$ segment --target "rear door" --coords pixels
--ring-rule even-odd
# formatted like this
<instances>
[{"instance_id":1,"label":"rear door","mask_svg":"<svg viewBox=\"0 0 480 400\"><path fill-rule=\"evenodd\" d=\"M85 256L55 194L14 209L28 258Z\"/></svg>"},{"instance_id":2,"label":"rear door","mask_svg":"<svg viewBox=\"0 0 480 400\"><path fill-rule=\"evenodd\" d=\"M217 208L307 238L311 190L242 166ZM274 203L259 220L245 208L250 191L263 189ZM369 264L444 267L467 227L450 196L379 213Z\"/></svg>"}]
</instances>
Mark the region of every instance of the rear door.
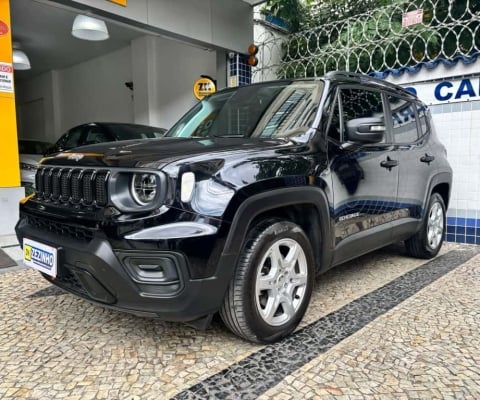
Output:
<instances>
[{"instance_id":1,"label":"rear door","mask_svg":"<svg viewBox=\"0 0 480 400\"><path fill-rule=\"evenodd\" d=\"M421 221L424 206L427 200L429 189L428 185L435 172L435 156L429 144L430 130L426 114L427 110L422 104L396 95L388 95L388 107L391 120L393 140L399 163L399 181L398 198L400 209L398 216L395 222L395 234L401 239L411 236L417 229Z\"/></svg>"}]
</instances>

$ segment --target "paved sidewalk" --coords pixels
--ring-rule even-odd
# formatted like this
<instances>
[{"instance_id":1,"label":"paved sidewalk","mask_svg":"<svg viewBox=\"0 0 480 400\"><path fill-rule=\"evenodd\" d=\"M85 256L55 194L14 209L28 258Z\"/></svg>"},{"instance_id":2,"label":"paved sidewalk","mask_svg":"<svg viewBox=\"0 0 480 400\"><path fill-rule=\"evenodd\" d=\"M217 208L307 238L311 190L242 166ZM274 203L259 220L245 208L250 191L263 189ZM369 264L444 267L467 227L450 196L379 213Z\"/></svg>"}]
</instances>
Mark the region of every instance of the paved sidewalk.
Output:
<instances>
[{"instance_id":1,"label":"paved sidewalk","mask_svg":"<svg viewBox=\"0 0 480 400\"><path fill-rule=\"evenodd\" d=\"M321 399L360 399L369 398L390 400L409 399L480 399L480 336L479 332L480 314L480 257L477 256L423 290L342 342L330 351L319 356L286 378L278 385L265 393L260 399L303 399L302 394L312 395Z\"/></svg>"},{"instance_id":2,"label":"paved sidewalk","mask_svg":"<svg viewBox=\"0 0 480 400\"><path fill-rule=\"evenodd\" d=\"M17 267L18 265L22 265L22 251L15 235L0 235L0 273L4 272L8 268Z\"/></svg>"},{"instance_id":3,"label":"paved sidewalk","mask_svg":"<svg viewBox=\"0 0 480 400\"><path fill-rule=\"evenodd\" d=\"M392 246L336 268L318 279L311 305L299 330L289 338L273 346L253 345L234 337L217 319L205 333L183 325L136 317L96 306L52 286L35 271L27 268L8 269L0 277L0 399L129 399L307 399L480 399L480 264L479 247L446 243L440 257L432 261L413 259L404 255L403 246Z\"/></svg>"}]
</instances>

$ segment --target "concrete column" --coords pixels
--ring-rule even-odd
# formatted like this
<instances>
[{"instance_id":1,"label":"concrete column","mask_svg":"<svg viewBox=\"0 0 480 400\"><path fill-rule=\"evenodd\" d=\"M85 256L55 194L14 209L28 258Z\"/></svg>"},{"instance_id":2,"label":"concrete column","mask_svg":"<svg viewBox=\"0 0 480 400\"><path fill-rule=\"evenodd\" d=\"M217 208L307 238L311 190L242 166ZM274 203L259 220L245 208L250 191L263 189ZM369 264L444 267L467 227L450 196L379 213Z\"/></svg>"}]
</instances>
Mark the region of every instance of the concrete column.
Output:
<instances>
[{"instance_id":1,"label":"concrete column","mask_svg":"<svg viewBox=\"0 0 480 400\"><path fill-rule=\"evenodd\" d=\"M227 56L227 52L224 50L216 50L216 72L217 90L223 89L227 87Z\"/></svg>"},{"instance_id":2,"label":"concrete column","mask_svg":"<svg viewBox=\"0 0 480 400\"><path fill-rule=\"evenodd\" d=\"M158 108L156 92L160 89L157 84L158 80L157 63L157 48L155 44L155 37L149 36L145 36L135 39L131 43L131 60L132 66L134 121L136 123L151 125L155 125L154 110Z\"/></svg>"},{"instance_id":3,"label":"concrete column","mask_svg":"<svg viewBox=\"0 0 480 400\"><path fill-rule=\"evenodd\" d=\"M51 131L46 133L55 139L59 137L62 133L61 116L62 103L60 86L59 77L59 73L57 70L53 70L51 73L52 101L52 116ZM53 143L56 140L50 139Z\"/></svg>"}]
</instances>

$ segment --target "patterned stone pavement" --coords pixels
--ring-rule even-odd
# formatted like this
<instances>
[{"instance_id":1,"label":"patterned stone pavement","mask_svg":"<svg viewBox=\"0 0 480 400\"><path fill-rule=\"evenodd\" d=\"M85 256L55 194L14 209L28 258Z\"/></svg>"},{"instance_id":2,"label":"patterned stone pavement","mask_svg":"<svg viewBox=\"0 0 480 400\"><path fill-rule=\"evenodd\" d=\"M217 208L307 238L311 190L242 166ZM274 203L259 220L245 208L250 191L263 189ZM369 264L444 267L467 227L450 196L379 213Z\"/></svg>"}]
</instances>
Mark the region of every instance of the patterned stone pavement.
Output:
<instances>
[{"instance_id":1,"label":"patterned stone pavement","mask_svg":"<svg viewBox=\"0 0 480 400\"><path fill-rule=\"evenodd\" d=\"M0 272L0 399L167 399L171 398L282 399L390 399L480 399L480 336L478 329L480 318L480 258L474 255L480 248L446 243L442 256L431 262L404 257L402 246L392 246L337 268L318 279L311 305L300 329L289 339L273 346L252 345L233 336L215 319L212 327L204 332L183 325L136 317L95 306L51 286L33 270L18 267Z\"/></svg>"},{"instance_id":2,"label":"patterned stone pavement","mask_svg":"<svg viewBox=\"0 0 480 400\"><path fill-rule=\"evenodd\" d=\"M352 400L368 398L379 399L480 399L480 336L479 332L480 314L480 257L478 256L419 292L383 316L377 319L342 342L330 351L321 355L294 372L279 384L265 393L260 399L296 399L311 398Z\"/></svg>"}]
</instances>

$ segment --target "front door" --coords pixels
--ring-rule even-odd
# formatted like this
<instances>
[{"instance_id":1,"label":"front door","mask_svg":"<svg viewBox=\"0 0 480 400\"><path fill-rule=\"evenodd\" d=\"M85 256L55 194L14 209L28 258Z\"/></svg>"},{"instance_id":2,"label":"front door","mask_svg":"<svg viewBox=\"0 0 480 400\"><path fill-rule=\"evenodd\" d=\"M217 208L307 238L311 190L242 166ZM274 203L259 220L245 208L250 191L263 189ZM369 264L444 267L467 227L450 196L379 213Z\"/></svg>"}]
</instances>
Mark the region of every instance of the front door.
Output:
<instances>
[{"instance_id":1,"label":"front door","mask_svg":"<svg viewBox=\"0 0 480 400\"><path fill-rule=\"evenodd\" d=\"M359 118L378 118L385 123L385 115L384 98L380 92L357 87L338 88L335 104L332 109L333 114L328 128L329 144L329 160L332 188L332 198L335 239L332 244L335 249L334 265L390 243L392 238L391 225L398 209L397 193L399 174L398 162L391 141L390 135L386 134L380 143L360 145L348 143L345 136L347 121Z\"/></svg>"}]
</instances>

